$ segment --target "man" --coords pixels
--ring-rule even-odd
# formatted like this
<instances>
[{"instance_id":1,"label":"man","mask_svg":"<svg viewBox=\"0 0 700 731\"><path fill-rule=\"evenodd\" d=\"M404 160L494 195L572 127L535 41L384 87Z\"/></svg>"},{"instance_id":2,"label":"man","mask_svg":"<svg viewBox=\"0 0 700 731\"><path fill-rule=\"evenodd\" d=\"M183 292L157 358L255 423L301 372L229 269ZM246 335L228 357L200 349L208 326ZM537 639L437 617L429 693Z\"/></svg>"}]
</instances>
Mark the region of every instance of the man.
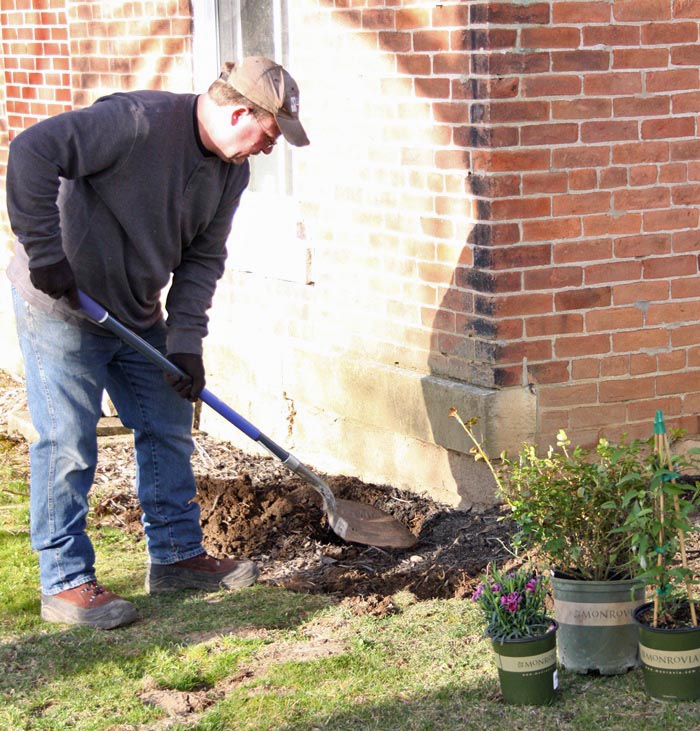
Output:
<instances>
[{"instance_id":1,"label":"man","mask_svg":"<svg viewBox=\"0 0 700 731\"><path fill-rule=\"evenodd\" d=\"M190 588L209 590L253 585L259 572L253 562L208 556L203 547L195 484L190 462L192 407L205 385L202 345L216 283L223 273L227 238L237 206L250 178L248 156L271 153L280 134L297 147L310 143L298 117L298 87L290 75L279 65L263 57L249 57L238 63L226 63L219 78L201 95L146 91L112 94L85 108L41 121L17 136L10 146L7 176L7 205L17 242L8 273L12 283L19 340L24 357L29 410L39 438L31 447L31 539L39 556L42 618L47 621L83 624L106 629L130 623L138 617L134 605L100 586L96 579L93 547L85 532L88 498L97 460L96 425L101 413L102 392L106 389L124 424L133 430L137 468L136 482L149 555L146 588L151 594ZM168 378L110 333L87 320L79 308L78 287L179 365L185 376ZM169 283L165 320L161 308L161 292Z\"/></svg>"}]
</instances>

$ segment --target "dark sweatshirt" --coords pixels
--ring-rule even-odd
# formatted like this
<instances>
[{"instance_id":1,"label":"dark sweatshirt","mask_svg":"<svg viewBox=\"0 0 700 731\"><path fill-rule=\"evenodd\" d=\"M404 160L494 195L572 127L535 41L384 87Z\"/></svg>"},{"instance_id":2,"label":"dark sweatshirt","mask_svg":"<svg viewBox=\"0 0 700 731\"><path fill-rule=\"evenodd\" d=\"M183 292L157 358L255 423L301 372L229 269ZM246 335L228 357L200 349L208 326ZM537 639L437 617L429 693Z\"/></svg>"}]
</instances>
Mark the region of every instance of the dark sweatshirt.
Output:
<instances>
[{"instance_id":1,"label":"dark sweatshirt","mask_svg":"<svg viewBox=\"0 0 700 731\"><path fill-rule=\"evenodd\" d=\"M67 256L80 287L129 328L145 331L162 317L160 297L173 275L166 302L169 353L201 353L214 289L223 272L232 218L250 176L248 163L232 165L209 153L201 143L196 123L196 95L141 90L104 97L85 109L64 113L38 123L18 135L10 145L7 175L7 204L12 228L19 242L7 274L25 301L60 318L87 326L83 317L69 308L65 299L56 301L32 287L28 269L54 263Z\"/></svg>"}]
</instances>

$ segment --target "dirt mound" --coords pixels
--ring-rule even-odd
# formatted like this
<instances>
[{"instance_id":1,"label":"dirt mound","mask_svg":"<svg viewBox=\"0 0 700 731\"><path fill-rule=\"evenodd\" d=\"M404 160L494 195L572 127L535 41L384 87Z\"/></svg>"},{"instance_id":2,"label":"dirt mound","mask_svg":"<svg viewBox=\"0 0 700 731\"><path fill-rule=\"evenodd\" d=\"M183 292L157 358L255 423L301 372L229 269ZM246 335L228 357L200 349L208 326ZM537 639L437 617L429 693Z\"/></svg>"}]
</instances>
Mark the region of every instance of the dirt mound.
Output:
<instances>
[{"instance_id":1,"label":"dirt mound","mask_svg":"<svg viewBox=\"0 0 700 731\"><path fill-rule=\"evenodd\" d=\"M260 563L262 581L299 591L371 599L379 613L390 610L390 596L405 588L421 599L458 597L470 592L476 578L489 562L507 558L506 546L514 526L499 506L483 512L459 511L436 503L429 498L344 476L324 476L335 496L377 507L403 524L417 537L417 544L406 550L384 549L343 542L330 528L317 493L300 478L271 458L246 455L229 445L222 445L204 435L198 435L198 455L195 464L205 546L212 554L251 557ZM140 510L133 492L109 480L112 489L101 493L95 512L100 523L121 525L140 536ZM122 455L109 454L112 463L130 461ZM127 443L119 448L131 449Z\"/></svg>"}]
</instances>

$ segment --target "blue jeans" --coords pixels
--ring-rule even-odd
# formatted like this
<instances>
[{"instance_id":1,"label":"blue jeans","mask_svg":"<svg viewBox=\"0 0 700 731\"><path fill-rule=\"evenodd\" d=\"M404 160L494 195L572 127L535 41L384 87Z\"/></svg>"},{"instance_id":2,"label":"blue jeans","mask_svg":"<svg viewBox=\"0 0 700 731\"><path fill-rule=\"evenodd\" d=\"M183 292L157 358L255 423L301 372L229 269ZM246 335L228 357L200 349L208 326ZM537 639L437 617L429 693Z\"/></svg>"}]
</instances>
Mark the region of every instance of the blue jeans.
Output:
<instances>
[{"instance_id":1,"label":"blue jeans","mask_svg":"<svg viewBox=\"0 0 700 731\"><path fill-rule=\"evenodd\" d=\"M30 446L30 506L32 547L39 553L40 576L43 593L51 595L95 579L95 552L86 532L88 497L97 464L96 426L101 414L102 393L106 389L124 425L133 430L136 459L136 489L143 513L142 519L151 563L168 565L203 553L199 505L192 501L197 491L190 461L193 448L191 432L193 411L191 403L179 397L163 378L162 372L106 330L101 334L61 321L30 306L13 290L18 336L24 359L28 404L33 424L40 437ZM164 353L166 325L162 321L140 336Z\"/></svg>"}]
</instances>

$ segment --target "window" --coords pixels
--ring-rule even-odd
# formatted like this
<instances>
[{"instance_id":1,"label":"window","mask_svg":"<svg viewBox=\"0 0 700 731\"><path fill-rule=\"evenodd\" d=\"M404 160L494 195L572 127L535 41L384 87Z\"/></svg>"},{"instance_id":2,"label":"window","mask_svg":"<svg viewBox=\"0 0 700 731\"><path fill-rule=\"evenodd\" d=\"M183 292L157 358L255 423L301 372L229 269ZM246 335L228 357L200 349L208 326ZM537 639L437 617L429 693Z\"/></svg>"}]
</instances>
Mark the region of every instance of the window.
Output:
<instances>
[{"instance_id":1,"label":"window","mask_svg":"<svg viewBox=\"0 0 700 731\"><path fill-rule=\"evenodd\" d=\"M266 56L286 65L288 56L287 11L287 0L201 0L195 3L195 64L204 61L209 67L216 65L208 74L207 86L211 79L215 78L223 62L237 60L245 56L258 55ZM251 160L251 178L250 191L284 194L291 194L292 189L291 172L291 151L287 144L280 144L273 154L268 156L260 155ZM214 53L209 52L208 59L201 58L200 47L207 42L203 35L216 38ZM198 24L203 32L198 37ZM204 29L209 24L209 33Z\"/></svg>"},{"instance_id":2,"label":"window","mask_svg":"<svg viewBox=\"0 0 700 731\"><path fill-rule=\"evenodd\" d=\"M281 139L271 155L256 155L250 159L251 181L243 202L234 219L229 264L241 270L295 282L311 283L311 250L301 234L305 228L299 217L293 194L293 148ZM224 61L234 61L248 55L263 55L289 66L288 0L193 0L194 20L193 50L195 91L203 92L217 76ZM270 209L275 211L275 216L269 216Z\"/></svg>"}]
</instances>

